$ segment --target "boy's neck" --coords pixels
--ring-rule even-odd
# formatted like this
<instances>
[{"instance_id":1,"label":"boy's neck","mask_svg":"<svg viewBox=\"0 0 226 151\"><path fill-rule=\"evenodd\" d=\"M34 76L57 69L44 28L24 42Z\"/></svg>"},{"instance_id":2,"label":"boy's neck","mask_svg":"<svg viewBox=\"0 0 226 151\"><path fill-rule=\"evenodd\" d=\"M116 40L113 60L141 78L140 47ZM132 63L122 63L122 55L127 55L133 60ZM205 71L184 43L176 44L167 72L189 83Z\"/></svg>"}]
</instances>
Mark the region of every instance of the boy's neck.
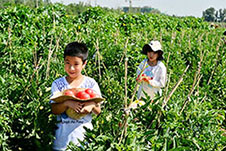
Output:
<instances>
[{"instance_id":1,"label":"boy's neck","mask_svg":"<svg viewBox=\"0 0 226 151\"><path fill-rule=\"evenodd\" d=\"M67 82L70 84L75 81L80 81L82 80L83 76L82 74L74 78L67 76L66 77ZM76 82L76 83L77 83L78 82Z\"/></svg>"}]
</instances>

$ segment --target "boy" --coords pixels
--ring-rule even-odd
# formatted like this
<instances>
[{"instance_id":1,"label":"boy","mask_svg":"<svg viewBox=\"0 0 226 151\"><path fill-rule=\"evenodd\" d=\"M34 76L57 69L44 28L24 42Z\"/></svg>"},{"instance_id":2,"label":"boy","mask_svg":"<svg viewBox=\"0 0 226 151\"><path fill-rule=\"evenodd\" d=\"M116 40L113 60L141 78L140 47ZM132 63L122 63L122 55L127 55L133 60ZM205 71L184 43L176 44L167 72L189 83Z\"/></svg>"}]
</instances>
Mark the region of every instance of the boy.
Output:
<instances>
[{"instance_id":1,"label":"boy","mask_svg":"<svg viewBox=\"0 0 226 151\"><path fill-rule=\"evenodd\" d=\"M53 114L57 115L57 122L58 120L57 127L55 134L55 139L53 145L53 150L66 150L67 146L69 142L73 142L74 144L79 146L80 144L78 140L83 140L85 131L84 127L92 129L93 127L91 121L92 119L91 112L98 114L101 112L100 104L96 104L96 103L92 101L80 103L76 101L68 100L62 103L57 103L51 100L50 100L52 112ZM87 62L88 50L85 44L76 42L72 42L67 45L64 51L64 68L67 74L68 75L57 79L52 83L51 92L52 95L57 92L60 92L66 89L75 88L91 88L97 92L101 97L101 93L98 85L96 81L92 78L82 75L81 71L85 66ZM78 120L74 120L67 116L65 112L67 108L73 108L76 112L81 113L91 113Z\"/></svg>"}]
</instances>

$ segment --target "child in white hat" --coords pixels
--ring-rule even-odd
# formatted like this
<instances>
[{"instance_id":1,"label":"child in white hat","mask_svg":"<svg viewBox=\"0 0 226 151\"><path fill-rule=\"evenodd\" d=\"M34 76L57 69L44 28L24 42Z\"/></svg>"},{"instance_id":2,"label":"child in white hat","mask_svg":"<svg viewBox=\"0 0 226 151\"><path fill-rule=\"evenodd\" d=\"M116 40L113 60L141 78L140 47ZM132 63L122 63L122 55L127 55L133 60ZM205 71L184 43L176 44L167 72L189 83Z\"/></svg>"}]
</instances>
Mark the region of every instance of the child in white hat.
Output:
<instances>
[{"instance_id":1,"label":"child in white hat","mask_svg":"<svg viewBox=\"0 0 226 151\"><path fill-rule=\"evenodd\" d=\"M143 48L141 53L148 56L147 57L147 58L142 61L139 66L137 70L137 82L141 83L137 94L138 99L141 99L143 96L145 99L145 94L142 92L144 91L149 95L152 100L153 100L156 93L162 94L161 88L162 88L165 86L166 82L166 69L165 65L160 61L164 59L163 56L163 52L162 47L159 41L152 41L148 44L145 44ZM140 72L142 71L143 68L143 71L141 75ZM145 64L145 68L144 66Z\"/></svg>"}]
</instances>

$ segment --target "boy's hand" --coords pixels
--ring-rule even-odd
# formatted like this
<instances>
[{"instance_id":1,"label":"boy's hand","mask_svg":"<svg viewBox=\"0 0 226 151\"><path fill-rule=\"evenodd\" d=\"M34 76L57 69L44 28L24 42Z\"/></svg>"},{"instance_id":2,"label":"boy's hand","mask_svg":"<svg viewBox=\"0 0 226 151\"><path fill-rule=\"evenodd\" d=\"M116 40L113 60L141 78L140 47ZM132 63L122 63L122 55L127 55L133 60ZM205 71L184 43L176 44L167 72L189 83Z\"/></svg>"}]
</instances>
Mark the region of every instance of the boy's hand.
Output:
<instances>
[{"instance_id":1,"label":"boy's hand","mask_svg":"<svg viewBox=\"0 0 226 151\"><path fill-rule=\"evenodd\" d=\"M80 102L71 100L68 100L63 103L68 107L74 109L78 114L80 112L83 106L84 105Z\"/></svg>"},{"instance_id":2,"label":"boy's hand","mask_svg":"<svg viewBox=\"0 0 226 151\"><path fill-rule=\"evenodd\" d=\"M84 113L87 114L91 112L92 112L93 109L96 105L96 103L92 101L87 101L89 102L83 102L83 107L80 112L80 113Z\"/></svg>"}]
</instances>

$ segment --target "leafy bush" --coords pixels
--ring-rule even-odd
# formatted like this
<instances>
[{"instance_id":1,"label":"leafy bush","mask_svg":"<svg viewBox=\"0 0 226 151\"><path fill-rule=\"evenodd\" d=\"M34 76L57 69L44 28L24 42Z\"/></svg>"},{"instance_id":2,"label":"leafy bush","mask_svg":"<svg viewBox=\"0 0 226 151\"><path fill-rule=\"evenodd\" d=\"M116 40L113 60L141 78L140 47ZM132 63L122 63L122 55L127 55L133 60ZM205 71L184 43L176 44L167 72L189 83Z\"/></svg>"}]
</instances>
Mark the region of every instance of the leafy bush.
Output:
<instances>
[{"instance_id":1,"label":"leafy bush","mask_svg":"<svg viewBox=\"0 0 226 151\"><path fill-rule=\"evenodd\" d=\"M71 144L69 148L76 150L177 150L222 150L226 148L225 138L222 134L221 128L225 129L226 124L225 119L225 88L226 84L225 73L225 45L222 39L223 28L209 29L208 24L201 19L192 17L178 18L156 14L133 14L117 13L112 11L108 12L98 7L90 8L77 16L67 16L65 6L58 4L33 9L23 6L14 6L0 11L0 50L1 62L0 85L1 106L0 123L1 127L0 136L0 150L51 150L52 141L54 137L55 117L50 110L49 99L51 83L55 79L64 75L63 62L63 49L70 41L82 41L88 45L90 52L89 60L84 73L94 78L99 84L103 95L107 101L102 104L102 114L93 117L94 131L87 130L87 137L83 143L84 148L78 148ZM137 66L145 57L140 54L143 45L152 39L160 40L163 45L165 58L164 63L167 67L168 75L168 82L163 94L155 100L156 104L147 99L145 105L135 110L131 110L128 116L124 114L125 102L125 89L128 91L127 98L128 105L131 101L135 86L135 74ZM180 78L188 64L190 66L184 75L182 81L164 107L164 102ZM125 68L129 73L125 82ZM127 59L129 66L124 66ZM124 87L127 82L127 88Z\"/></svg>"}]
</instances>

